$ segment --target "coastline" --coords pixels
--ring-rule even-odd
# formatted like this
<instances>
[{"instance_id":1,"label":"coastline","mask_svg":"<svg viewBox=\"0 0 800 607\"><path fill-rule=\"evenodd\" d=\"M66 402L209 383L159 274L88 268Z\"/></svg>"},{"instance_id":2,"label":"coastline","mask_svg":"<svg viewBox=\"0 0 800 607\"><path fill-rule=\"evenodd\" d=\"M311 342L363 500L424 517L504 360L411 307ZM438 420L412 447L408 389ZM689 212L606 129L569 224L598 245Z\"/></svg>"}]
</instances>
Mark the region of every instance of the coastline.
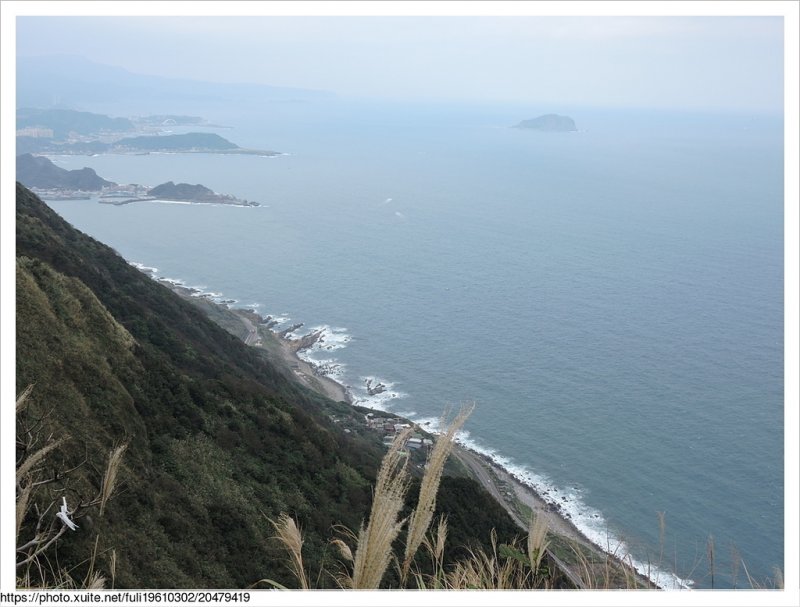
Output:
<instances>
[{"instance_id":1,"label":"coastline","mask_svg":"<svg viewBox=\"0 0 800 607\"><path fill-rule=\"evenodd\" d=\"M454 447L452 454L466 469L472 478L481 484L507 512L523 532L528 533L528 518L533 514L546 520L550 533L559 539L558 544L571 546L568 550L582 553L594 576L610 575L625 587L648 588L659 588L652 580L635 570L625 557L611 553L588 538L561 509L558 504L547 499L488 456L458 442ZM248 327L248 335L242 340L249 345L263 348L263 343L257 337L259 325L253 320L260 320L262 325L280 345L280 354L282 359L304 385L333 400L354 404L354 399L348 387L325 374L316 366L300 357L299 353L315 344L319 338L314 332L298 339L292 339L269 328L269 318L265 319L252 310L228 308L243 320ZM554 554L551 549L550 556L575 585L581 588L587 587L582 578L585 574L580 563L568 563Z\"/></svg>"},{"instance_id":2,"label":"coastline","mask_svg":"<svg viewBox=\"0 0 800 607\"><path fill-rule=\"evenodd\" d=\"M178 295L204 309L207 313L214 308L227 311L230 316L235 316L242 325L241 330L221 322L219 318L211 318L227 330L236 335L247 345L261 348L279 358L299 382L311 389L335 401L353 404L353 398L348 388L325 374L316 366L300 357L300 352L313 346L323 336L318 332L294 339L272 329L276 321L270 317L264 318L252 309L230 307L234 300L215 301L214 294L204 292L195 287L187 286L179 281L156 276L156 269L136 264L132 264L137 268Z\"/></svg>"},{"instance_id":3,"label":"coastline","mask_svg":"<svg viewBox=\"0 0 800 607\"><path fill-rule=\"evenodd\" d=\"M589 539L575 524L556 500L549 500L490 457L466 445L456 443L451 455L459 461L470 476L495 498L524 533L528 532L528 520L532 513L545 518L551 537L551 542L561 547L560 558L552 547L548 552L551 559L579 588L604 587L585 584L583 580L590 571L595 580L611 577L622 588L661 588L652 578L638 571L630 561L630 557L613 553ZM260 348L279 360L295 379L308 388L335 401L352 405L357 404L349 387L327 375L325 369L301 357L300 353L324 340L322 330L313 331L299 338L291 337L302 323L280 331L272 330L280 321L269 316L263 317L253 308L232 308L233 300L219 300L218 294L207 293L178 281L156 276L156 269L134 264L139 269L180 296L205 310L211 316L211 310L224 311L228 320L235 317L241 326L228 326L217 317L212 319L250 346Z\"/></svg>"}]
</instances>

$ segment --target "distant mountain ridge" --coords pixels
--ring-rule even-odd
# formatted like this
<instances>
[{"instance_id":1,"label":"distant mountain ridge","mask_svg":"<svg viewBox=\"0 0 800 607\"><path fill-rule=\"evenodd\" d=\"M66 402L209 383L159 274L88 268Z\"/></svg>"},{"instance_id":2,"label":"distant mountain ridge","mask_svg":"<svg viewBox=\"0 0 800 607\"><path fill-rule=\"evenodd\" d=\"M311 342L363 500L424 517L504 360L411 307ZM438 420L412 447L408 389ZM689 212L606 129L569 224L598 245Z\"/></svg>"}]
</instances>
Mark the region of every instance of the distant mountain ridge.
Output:
<instances>
[{"instance_id":1,"label":"distant mountain ridge","mask_svg":"<svg viewBox=\"0 0 800 607\"><path fill-rule=\"evenodd\" d=\"M120 67L97 63L77 55L17 56L17 107L31 107L106 110L110 107L127 111L162 113L170 108L180 108L181 112L194 107L227 107L231 102L260 104L271 102L306 102L326 100L335 97L331 92L247 83L220 83L137 74Z\"/></svg>"},{"instance_id":2,"label":"distant mountain ridge","mask_svg":"<svg viewBox=\"0 0 800 607\"><path fill-rule=\"evenodd\" d=\"M129 119L120 117L111 117L101 114L71 110L57 109L44 109L27 107L18 109L16 113L16 124L17 130L38 127L52 130L54 139L65 138L72 133L83 135L95 134L101 132L126 132L134 130L134 124Z\"/></svg>"}]
</instances>

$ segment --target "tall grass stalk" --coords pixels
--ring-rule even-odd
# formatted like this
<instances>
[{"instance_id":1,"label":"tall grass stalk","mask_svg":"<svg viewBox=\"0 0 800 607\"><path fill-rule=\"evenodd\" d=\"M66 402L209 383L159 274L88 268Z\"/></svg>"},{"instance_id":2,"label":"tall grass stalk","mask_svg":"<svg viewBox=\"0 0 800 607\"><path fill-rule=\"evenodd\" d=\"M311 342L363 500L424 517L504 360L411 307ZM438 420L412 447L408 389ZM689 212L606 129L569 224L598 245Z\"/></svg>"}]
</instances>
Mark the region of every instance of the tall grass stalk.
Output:
<instances>
[{"instance_id":1,"label":"tall grass stalk","mask_svg":"<svg viewBox=\"0 0 800 607\"><path fill-rule=\"evenodd\" d=\"M378 589L392 556L392 544L397 537L406 520L399 518L403 505L409 482L407 466L407 454L403 451L411 432L410 428L397 435L384 458L378 474L369 521L366 527L362 524L359 531L357 547L353 559L353 575L348 581L351 588L358 589Z\"/></svg>"},{"instance_id":2,"label":"tall grass stalk","mask_svg":"<svg viewBox=\"0 0 800 607\"><path fill-rule=\"evenodd\" d=\"M109 458L102 482L100 494L100 504L99 513L102 517L107 502L113 492L123 455L127 448L127 444L120 444L109 452Z\"/></svg>"},{"instance_id":3,"label":"tall grass stalk","mask_svg":"<svg viewBox=\"0 0 800 607\"><path fill-rule=\"evenodd\" d=\"M417 506L409 517L408 531L402 567L402 579L406 579L412 560L424 538L432 520L436 504L436 496L441 481L442 473L445 463L453 448L455 436L474 409L474 404L460 408L460 412L450 424L444 434L438 436L428 459L425 473L421 482Z\"/></svg>"},{"instance_id":4,"label":"tall grass stalk","mask_svg":"<svg viewBox=\"0 0 800 607\"><path fill-rule=\"evenodd\" d=\"M309 589L308 580L303 563L302 554L302 549L303 541L301 532L293 519L283 512L276 521L269 519L276 531L278 540L282 543L287 550L290 556L290 566L292 571L299 583L301 588L305 590Z\"/></svg>"},{"instance_id":5,"label":"tall grass stalk","mask_svg":"<svg viewBox=\"0 0 800 607\"><path fill-rule=\"evenodd\" d=\"M33 486L33 482L29 480L29 481L18 493L16 507L16 529L15 544L18 544L19 540L19 535L23 520L27 512Z\"/></svg>"},{"instance_id":6,"label":"tall grass stalk","mask_svg":"<svg viewBox=\"0 0 800 607\"><path fill-rule=\"evenodd\" d=\"M21 394L17 397L16 401L15 412L18 414L26 408L27 404L27 400L33 390L34 384L29 384Z\"/></svg>"},{"instance_id":7,"label":"tall grass stalk","mask_svg":"<svg viewBox=\"0 0 800 607\"><path fill-rule=\"evenodd\" d=\"M448 589L487 589L491 590L522 589L528 587L530 578L530 570L527 564L517 558L502 558L498 556L496 532L493 530L490 536L491 553L487 553L482 549L468 551L469 556L458 562L446 576ZM512 545L512 551L517 552L517 548Z\"/></svg>"},{"instance_id":8,"label":"tall grass stalk","mask_svg":"<svg viewBox=\"0 0 800 607\"><path fill-rule=\"evenodd\" d=\"M534 573L538 572L541 562L550 543L547 541L548 525L545 518L532 513L529 523L528 538L527 546L528 550L528 556L531 568Z\"/></svg>"},{"instance_id":9,"label":"tall grass stalk","mask_svg":"<svg viewBox=\"0 0 800 607\"><path fill-rule=\"evenodd\" d=\"M111 577L111 589L114 589L115 585L116 570L117 560L117 554L115 549L112 549L110 557L109 569Z\"/></svg>"},{"instance_id":10,"label":"tall grass stalk","mask_svg":"<svg viewBox=\"0 0 800 607\"><path fill-rule=\"evenodd\" d=\"M50 452L58 447L66 440L62 438L51 442L27 457L16 469L16 480L18 484L34 467L38 463Z\"/></svg>"}]
</instances>

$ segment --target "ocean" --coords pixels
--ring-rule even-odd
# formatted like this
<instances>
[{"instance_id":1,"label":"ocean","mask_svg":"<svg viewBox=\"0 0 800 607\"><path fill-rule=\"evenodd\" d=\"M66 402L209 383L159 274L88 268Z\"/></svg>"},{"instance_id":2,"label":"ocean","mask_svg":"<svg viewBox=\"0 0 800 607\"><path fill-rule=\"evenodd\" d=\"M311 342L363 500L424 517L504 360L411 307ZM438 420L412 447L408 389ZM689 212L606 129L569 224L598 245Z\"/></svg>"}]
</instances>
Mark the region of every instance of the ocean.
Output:
<instances>
[{"instance_id":1,"label":"ocean","mask_svg":"<svg viewBox=\"0 0 800 607\"><path fill-rule=\"evenodd\" d=\"M158 276L175 279L291 323L305 323L299 333L325 326L326 339L305 356L329 364L336 379L349 386L358 402L434 423L446 408L476 402L461 441L489 455L537 489L550 491L587 535L613 552L627 552L663 584L701 588L713 587L748 587L783 567L783 124L779 116L568 108L580 131L572 133L539 133L508 127L552 108L403 104L333 100L219 110L204 117L231 128L208 128L244 147L281 151L278 157L165 154L51 158L63 168L93 167L104 178L123 183L190 182L263 204L258 208L149 203L114 206L88 201L49 201L50 205L76 227L113 247L129 261L157 269ZM386 393L370 397L365 389L367 379L388 385ZM707 558L709 541L715 546L713 568Z\"/></svg>"}]
</instances>

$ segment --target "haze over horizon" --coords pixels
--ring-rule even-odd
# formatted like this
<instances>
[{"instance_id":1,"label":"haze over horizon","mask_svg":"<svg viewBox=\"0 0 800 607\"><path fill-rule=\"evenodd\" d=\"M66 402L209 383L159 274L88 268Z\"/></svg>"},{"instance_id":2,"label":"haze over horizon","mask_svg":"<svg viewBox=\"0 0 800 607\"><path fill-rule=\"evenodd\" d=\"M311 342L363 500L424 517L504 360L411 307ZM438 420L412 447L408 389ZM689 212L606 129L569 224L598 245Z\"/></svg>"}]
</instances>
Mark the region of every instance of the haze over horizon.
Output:
<instances>
[{"instance_id":1,"label":"haze over horizon","mask_svg":"<svg viewBox=\"0 0 800 607\"><path fill-rule=\"evenodd\" d=\"M661 109L782 112L783 108L783 18L773 17L446 17L19 17L17 24L17 57L59 54L78 55L97 63L122 67L132 73L224 83L247 83L330 91L345 97L380 98L397 100L532 103L550 103L568 106L648 107Z\"/></svg>"}]
</instances>

